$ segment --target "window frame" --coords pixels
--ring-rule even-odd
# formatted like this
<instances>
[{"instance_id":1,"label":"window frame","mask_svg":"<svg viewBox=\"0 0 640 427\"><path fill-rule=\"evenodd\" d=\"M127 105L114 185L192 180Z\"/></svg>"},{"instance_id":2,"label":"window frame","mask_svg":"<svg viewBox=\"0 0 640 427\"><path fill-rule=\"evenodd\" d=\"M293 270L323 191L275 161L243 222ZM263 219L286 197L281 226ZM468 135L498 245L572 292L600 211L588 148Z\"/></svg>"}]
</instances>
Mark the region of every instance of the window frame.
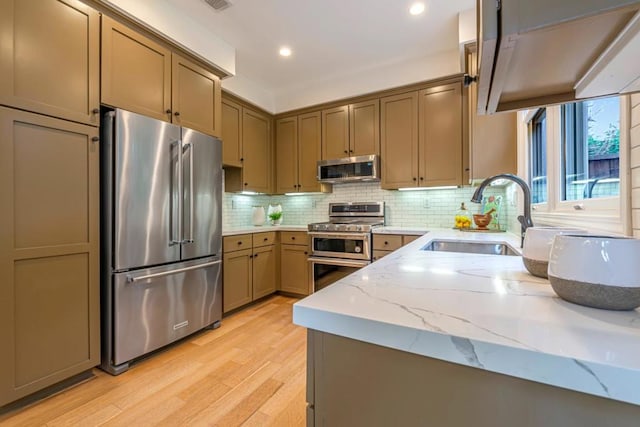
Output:
<instances>
[{"instance_id":1,"label":"window frame","mask_svg":"<svg viewBox=\"0 0 640 427\"><path fill-rule=\"evenodd\" d=\"M630 198L629 183L630 177L629 156L630 104L628 96L620 96L620 195L615 197L598 198L563 201L563 148L562 109L560 105L546 106L547 138L547 203L532 204L532 216L535 225L568 226L585 228L589 231L623 235L631 235L630 216ZM518 170L520 176L530 177L531 120L540 109L525 110L518 113L519 126L518 139Z\"/></svg>"}]
</instances>

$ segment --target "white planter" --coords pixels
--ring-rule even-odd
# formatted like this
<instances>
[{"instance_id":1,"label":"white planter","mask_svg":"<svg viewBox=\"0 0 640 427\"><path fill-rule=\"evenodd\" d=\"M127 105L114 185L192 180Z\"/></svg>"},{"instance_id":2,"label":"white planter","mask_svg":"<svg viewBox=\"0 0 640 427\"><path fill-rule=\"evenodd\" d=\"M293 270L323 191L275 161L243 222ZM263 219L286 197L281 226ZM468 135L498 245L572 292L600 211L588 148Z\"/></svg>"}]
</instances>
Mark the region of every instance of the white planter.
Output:
<instances>
[{"instance_id":1,"label":"white planter","mask_svg":"<svg viewBox=\"0 0 640 427\"><path fill-rule=\"evenodd\" d=\"M261 226L265 224L266 218L265 210L263 206L253 206L252 211L252 224L255 226Z\"/></svg>"}]
</instances>

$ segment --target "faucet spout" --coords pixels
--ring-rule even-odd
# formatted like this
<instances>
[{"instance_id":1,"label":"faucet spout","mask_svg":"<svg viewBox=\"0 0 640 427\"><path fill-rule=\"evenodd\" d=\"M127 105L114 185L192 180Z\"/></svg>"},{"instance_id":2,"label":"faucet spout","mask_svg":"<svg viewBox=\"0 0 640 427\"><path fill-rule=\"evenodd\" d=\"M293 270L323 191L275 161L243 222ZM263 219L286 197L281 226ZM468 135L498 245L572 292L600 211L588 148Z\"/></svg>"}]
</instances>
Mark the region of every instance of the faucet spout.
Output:
<instances>
[{"instance_id":1,"label":"faucet spout","mask_svg":"<svg viewBox=\"0 0 640 427\"><path fill-rule=\"evenodd\" d=\"M481 203L483 193L487 186L497 179L505 179L514 182L520 186L524 194L524 214L517 217L517 218L521 225L521 247L522 247L526 230L528 228L533 226L533 222L531 216L531 192L528 184L524 180L517 176L512 174L498 174L484 180L476 190L470 200L475 203Z\"/></svg>"}]
</instances>

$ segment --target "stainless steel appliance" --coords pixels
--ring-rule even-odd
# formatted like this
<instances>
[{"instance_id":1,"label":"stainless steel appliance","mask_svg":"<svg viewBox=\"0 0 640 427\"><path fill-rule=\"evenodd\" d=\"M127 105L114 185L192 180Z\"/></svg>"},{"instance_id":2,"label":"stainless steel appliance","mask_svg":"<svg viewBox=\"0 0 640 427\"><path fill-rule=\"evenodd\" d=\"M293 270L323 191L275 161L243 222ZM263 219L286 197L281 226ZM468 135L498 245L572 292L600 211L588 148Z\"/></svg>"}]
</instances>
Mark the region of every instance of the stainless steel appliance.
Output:
<instances>
[{"instance_id":1,"label":"stainless steel appliance","mask_svg":"<svg viewBox=\"0 0 640 427\"><path fill-rule=\"evenodd\" d=\"M373 228L384 224L384 202L349 202L345 203L333 203L329 205L329 222L309 224L308 230L311 240L310 273L314 291L321 289L335 282L370 263L372 258L371 243L371 232Z\"/></svg>"},{"instance_id":2,"label":"stainless steel appliance","mask_svg":"<svg viewBox=\"0 0 640 427\"><path fill-rule=\"evenodd\" d=\"M340 183L364 181L380 181L379 170L379 157L376 155L349 157L331 160L322 160L317 162L318 168L317 178L320 182L337 184L335 183Z\"/></svg>"},{"instance_id":3,"label":"stainless steel appliance","mask_svg":"<svg viewBox=\"0 0 640 427\"><path fill-rule=\"evenodd\" d=\"M222 242L221 234L222 220L221 203L222 189L221 143L218 139L195 131L122 110L106 112L103 119L101 160L102 230L102 369L115 375L127 370L132 360L208 326L218 327L222 314L221 252Z\"/></svg>"}]
</instances>

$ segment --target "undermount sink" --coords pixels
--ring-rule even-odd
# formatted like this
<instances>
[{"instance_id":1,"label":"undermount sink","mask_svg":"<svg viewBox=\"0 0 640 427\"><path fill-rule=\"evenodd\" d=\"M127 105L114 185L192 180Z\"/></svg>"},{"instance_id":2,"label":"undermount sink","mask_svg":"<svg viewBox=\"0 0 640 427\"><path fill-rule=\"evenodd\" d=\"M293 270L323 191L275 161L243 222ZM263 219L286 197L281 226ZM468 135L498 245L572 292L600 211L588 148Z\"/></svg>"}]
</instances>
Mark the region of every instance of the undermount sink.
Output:
<instances>
[{"instance_id":1,"label":"undermount sink","mask_svg":"<svg viewBox=\"0 0 640 427\"><path fill-rule=\"evenodd\" d=\"M521 255L508 244L491 242L466 242L458 241L434 240L420 250L431 251L453 252L462 253L485 254L496 255L517 256Z\"/></svg>"}]
</instances>

